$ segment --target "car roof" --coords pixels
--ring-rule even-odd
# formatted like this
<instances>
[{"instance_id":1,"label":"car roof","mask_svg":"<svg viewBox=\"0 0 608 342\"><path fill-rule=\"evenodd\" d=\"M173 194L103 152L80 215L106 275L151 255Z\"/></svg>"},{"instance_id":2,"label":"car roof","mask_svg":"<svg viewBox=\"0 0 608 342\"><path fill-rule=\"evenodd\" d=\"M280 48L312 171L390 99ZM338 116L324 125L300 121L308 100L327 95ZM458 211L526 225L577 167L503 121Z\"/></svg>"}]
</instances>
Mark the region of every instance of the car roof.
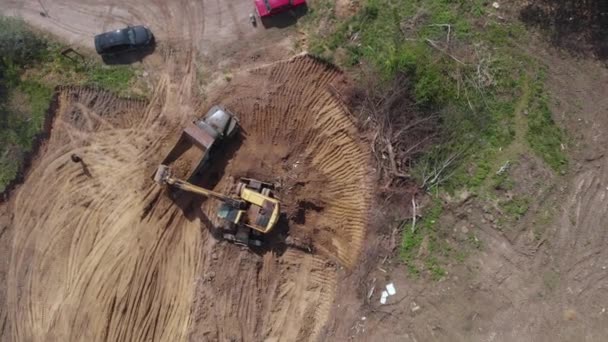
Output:
<instances>
[{"instance_id":1,"label":"car roof","mask_svg":"<svg viewBox=\"0 0 608 342\"><path fill-rule=\"evenodd\" d=\"M150 34L148 28L142 25L136 26L128 26L128 27L107 32L100 34L95 37L95 45L101 49L106 49L117 45L142 44L146 43L150 38Z\"/></svg>"},{"instance_id":2,"label":"car roof","mask_svg":"<svg viewBox=\"0 0 608 342\"><path fill-rule=\"evenodd\" d=\"M96 44L101 48L106 48L118 45L129 44L129 39L127 33L128 28L120 29L103 33L96 36L95 38Z\"/></svg>"}]
</instances>

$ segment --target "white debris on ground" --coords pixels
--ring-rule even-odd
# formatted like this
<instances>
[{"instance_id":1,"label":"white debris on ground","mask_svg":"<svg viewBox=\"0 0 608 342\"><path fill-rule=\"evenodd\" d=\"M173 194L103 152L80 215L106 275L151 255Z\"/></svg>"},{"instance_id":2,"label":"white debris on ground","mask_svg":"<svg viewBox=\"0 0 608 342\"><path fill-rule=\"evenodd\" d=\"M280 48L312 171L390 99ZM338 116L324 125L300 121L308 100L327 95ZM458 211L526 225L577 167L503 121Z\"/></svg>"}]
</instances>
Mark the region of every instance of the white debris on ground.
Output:
<instances>
[{"instance_id":1,"label":"white debris on ground","mask_svg":"<svg viewBox=\"0 0 608 342\"><path fill-rule=\"evenodd\" d=\"M393 283L390 283L386 285L386 289L389 295L391 296L396 294L396 290Z\"/></svg>"},{"instance_id":2,"label":"white debris on ground","mask_svg":"<svg viewBox=\"0 0 608 342\"><path fill-rule=\"evenodd\" d=\"M388 292L387 291L383 291L381 295L380 302L382 304L386 304L387 299L388 295Z\"/></svg>"},{"instance_id":3,"label":"white debris on ground","mask_svg":"<svg viewBox=\"0 0 608 342\"><path fill-rule=\"evenodd\" d=\"M495 2L491 5L496 9L498 9L500 6L498 2Z\"/></svg>"},{"instance_id":4,"label":"white debris on ground","mask_svg":"<svg viewBox=\"0 0 608 342\"><path fill-rule=\"evenodd\" d=\"M382 291L380 302L382 304L386 304L388 297L396 294L396 289L393 283L390 283L386 285L386 290Z\"/></svg>"}]
</instances>

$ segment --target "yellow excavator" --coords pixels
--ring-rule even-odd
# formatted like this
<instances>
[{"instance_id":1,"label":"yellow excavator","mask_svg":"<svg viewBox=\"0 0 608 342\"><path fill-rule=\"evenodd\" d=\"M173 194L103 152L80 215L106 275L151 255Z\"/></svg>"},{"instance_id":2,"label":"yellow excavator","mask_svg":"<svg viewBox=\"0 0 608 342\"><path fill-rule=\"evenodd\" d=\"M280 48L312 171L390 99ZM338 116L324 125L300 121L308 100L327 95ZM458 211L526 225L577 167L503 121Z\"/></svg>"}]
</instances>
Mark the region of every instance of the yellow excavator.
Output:
<instances>
[{"instance_id":1,"label":"yellow excavator","mask_svg":"<svg viewBox=\"0 0 608 342\"><path fill-rule=\"evenodd\" d=\"M226 195L194 185L186 181L173 177L170 167L161 164L155 173L154 181L161 185L167 185L180 190L216 199L222 203L218 208L217 215L225 221L223 238L238 244L260 247L262 244L261 237L270 232L278 223L280 212L280 201L272 196L273 185L271 184L247 178L242 178L234 185L234 194Z\"/></svg>"}]
</instances>

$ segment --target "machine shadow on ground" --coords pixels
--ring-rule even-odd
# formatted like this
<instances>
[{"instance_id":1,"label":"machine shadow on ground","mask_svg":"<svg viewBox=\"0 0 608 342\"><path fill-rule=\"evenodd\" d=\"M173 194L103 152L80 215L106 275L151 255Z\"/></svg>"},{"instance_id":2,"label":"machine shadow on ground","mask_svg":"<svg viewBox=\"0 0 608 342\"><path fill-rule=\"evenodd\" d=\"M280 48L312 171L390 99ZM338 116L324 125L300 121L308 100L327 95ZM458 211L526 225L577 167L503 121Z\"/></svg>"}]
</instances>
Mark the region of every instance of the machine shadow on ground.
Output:
<instances>
[{"instance_id":1,"label":"machine shadow on ground","mask_svg":"<svg viewBox=\"0 0 608 342\"><path fill-rule=\"evenodd\" d=\"M212 149L208 159L200 168L189 180L192 184L208 189L214 189L225 175L226 167L246 140L246 134L241 128L235 137L223 144L217 146ZM170 194L173 201L182 211L185 217L191 221L199 219L201 223L201 230L206 230L218 241L223 241L223 226L214 224L215 220L207 215L202 209L203 204L207 201L213 201L218 203L211 205L219 208L220 202L214 199L177 190ZM262 237L263 245L259 247L248 246L249 250L259 255L263 255L269 252L281 255L287 250L286 240L289 234L290 224L290 220L285 213L281 213L276 227L268 234Z\"/></svg>"},{"instance_id":2,"label":"machine shadow on ground","mask_svg":"<svg viewBox=\"0 0 608 342\"><path fill-rule=\"evenodd\" d=\"M308 9L307 5L302 5L288 11L269 17L263 18L259 18L263 27L267 29L270 28L285 28L296 24L300 18L308 13Z\"/></svg>"},{"instance_id":3,"label":"machine shadow on ground","mask_svg":"<svg viewBox=\"0 0 608 342\"><path fill-rule=\"evenodd\" d=\"M105 64L110 65L126 65L133 64L138 62L142 62L145 57L154 53L156 49L156 44L154 40L151 44L144 48L139 49L122 53L110 55L102 55L102 59Z\"/></svg>"},{"instance_id":4,"label":"machine shadow on ground","mask_svg":"<svg viewBox=\"0 0 608 342\"><path fill-rule=\"evenodd\" d=\"M225 170L229 162L240 148L246 139L241 128L236 135L229 140L211 149L208 156L201 161L202 165L198 168L197 172L187 180L194 185L207 189L214 189L224 176ZM204 196L187 193L183 191L176 191L172 196L175 204L181 208L184 214L189 220L200 219L204 227L208 228L214 237L221 237L221 227L215 227L205 213L203 213L201 207L206 200L215 201Z\"/></svg>"}]
</instances>

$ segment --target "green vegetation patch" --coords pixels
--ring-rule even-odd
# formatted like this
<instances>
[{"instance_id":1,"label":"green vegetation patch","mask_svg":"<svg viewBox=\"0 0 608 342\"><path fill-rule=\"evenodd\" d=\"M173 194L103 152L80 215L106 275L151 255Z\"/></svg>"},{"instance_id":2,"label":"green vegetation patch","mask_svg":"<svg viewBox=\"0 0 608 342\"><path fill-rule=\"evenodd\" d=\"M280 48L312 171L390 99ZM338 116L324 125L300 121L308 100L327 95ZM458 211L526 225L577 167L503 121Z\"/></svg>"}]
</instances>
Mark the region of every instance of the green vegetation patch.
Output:
<instances>
[{"instance_id":1,"label":"green vegetation patch","mask_svg":"<svg viewBox=\"0 0 608 342\"><path fill-rule=\"evenodd\" d=\"M526 135L526 139L533 151L539 156L555 171L564 171L569 163L563 150L565 135L562 130L555 123L552 117L552 114L549 108L549 99L543 88L542 78L533 84L533 96L528 114L528 131Z\"/></svg>"},{"instance_id":2,"label":"green vegetation patch","mask_svg":"<svg viewBox=\"0 0 608 342\"><path fill-rule=\"evenodd\" d=\"M473 190L485 187L507 190L514 188L514 180L506 175L496 176L497 169L507 160L531 149L555 170L564 170L568 160L561 150L564 135L551 118L547 96L543 86L540 62L527 55L520 47L526 40L525 27L519 23L502 20L490 2L478 0L363 0L356 16L341 20L334 16L332 2L321 0L311 9L311 14L302 25L309 34L308 44L310 52L340 65L362 79L371 73L382 82L390 83L402 75L407 75L408 84L402 85L410 90L417 111L439 114L436 143L412 163L411 173L423 187L437 194L441 190L453 193L462 188ZM421 246L432 251L423 261L424 267L436 277L441 277L440 256L448 246L439 242L440 231L436 224L441 214L441 202L437 202L423 214L424 218L413 232L404 225L401 254L412 274L421 272L412 262L419 259ZM512 218L519 219L528 211L529 202L517 199L506 203L503 208ZM521 119L521 115L526 107L526 118ZM480 189L482 194L493 192Z\"/></svg>"},{"instance_id":3,"label":"green vegetation patch","mask_svg":"<svg viewBox=\"0 0 608 342\"><path fill-rule=\"evenodd\" d=\"M54 87L65 84L98 86L125 95L130 95L135 78L135 69L127 66L108 66L102 65L84 56L74 55L70 58L60 54L66 47L33 31L21 19L0 17L0 191L4 190L7 184L15 178L21 167L25 155L32 150L34 139L43 127Z\"/></svg>"},{"instance_id":4,"label":"green vegetation patch","mask_svg":"<svg viewBox=\"0 0 608 342\"><path fill-rule=\"evenodd\" d=\"M508 216L510 218L517 220L521 219L527 212L529 208L529 199L525 198L515 198L502 204L502 208Z\"/></svg>"},{"instance_id":5,"label":"green vegetation patch","mask_svg":"<svg viewBox=\"0 0 608 342\"><path fill-rule=\"evenodd\" d=\"M523 36L523 29L520 25L498 22L483 1L407 0L369 0L363 2L362 8L356 16L341 22L334 18L327 19L333 23L334 30L324 30L310 39L310 51L349 68L370 64L380 78L388 82L400 74L406 73L411 81L410 87L419 111L439 112L441 118L438 129L440 136L438 145L417 161L413 173L426 188L444 183L449 190L465 185L479 186L488 175L488 158L492 158L495 152L511 143L514 139L513 116L516 99L521 93L521 76L527 72L528 59L514 48L516 40ZM347 55L343 60L335 60L338 51ZM444 177L433 177L440 169Z\"/></svg>"},{"instance_id":6,"label":"green vegetation patch","mask_svg":"<svg viewBox=\"0 0 608 342\"><path fill-rule=\"evenodd\" d=\"M403 233L400 253L402 258L406 262L410 274L417 277L421 271L416 264L415 261L419 259L424 259L422 265L431 275L433 279L437 280L445 275L445 270L440 266L436 257L437 253L442 253L438 250L442 244L441 233L438 229L438 222L443 210L442 201L436 197L430 208L427 209L423 218L413 226L411 221L407 221L402 224Z\"/></svg>"}]
</instances>

